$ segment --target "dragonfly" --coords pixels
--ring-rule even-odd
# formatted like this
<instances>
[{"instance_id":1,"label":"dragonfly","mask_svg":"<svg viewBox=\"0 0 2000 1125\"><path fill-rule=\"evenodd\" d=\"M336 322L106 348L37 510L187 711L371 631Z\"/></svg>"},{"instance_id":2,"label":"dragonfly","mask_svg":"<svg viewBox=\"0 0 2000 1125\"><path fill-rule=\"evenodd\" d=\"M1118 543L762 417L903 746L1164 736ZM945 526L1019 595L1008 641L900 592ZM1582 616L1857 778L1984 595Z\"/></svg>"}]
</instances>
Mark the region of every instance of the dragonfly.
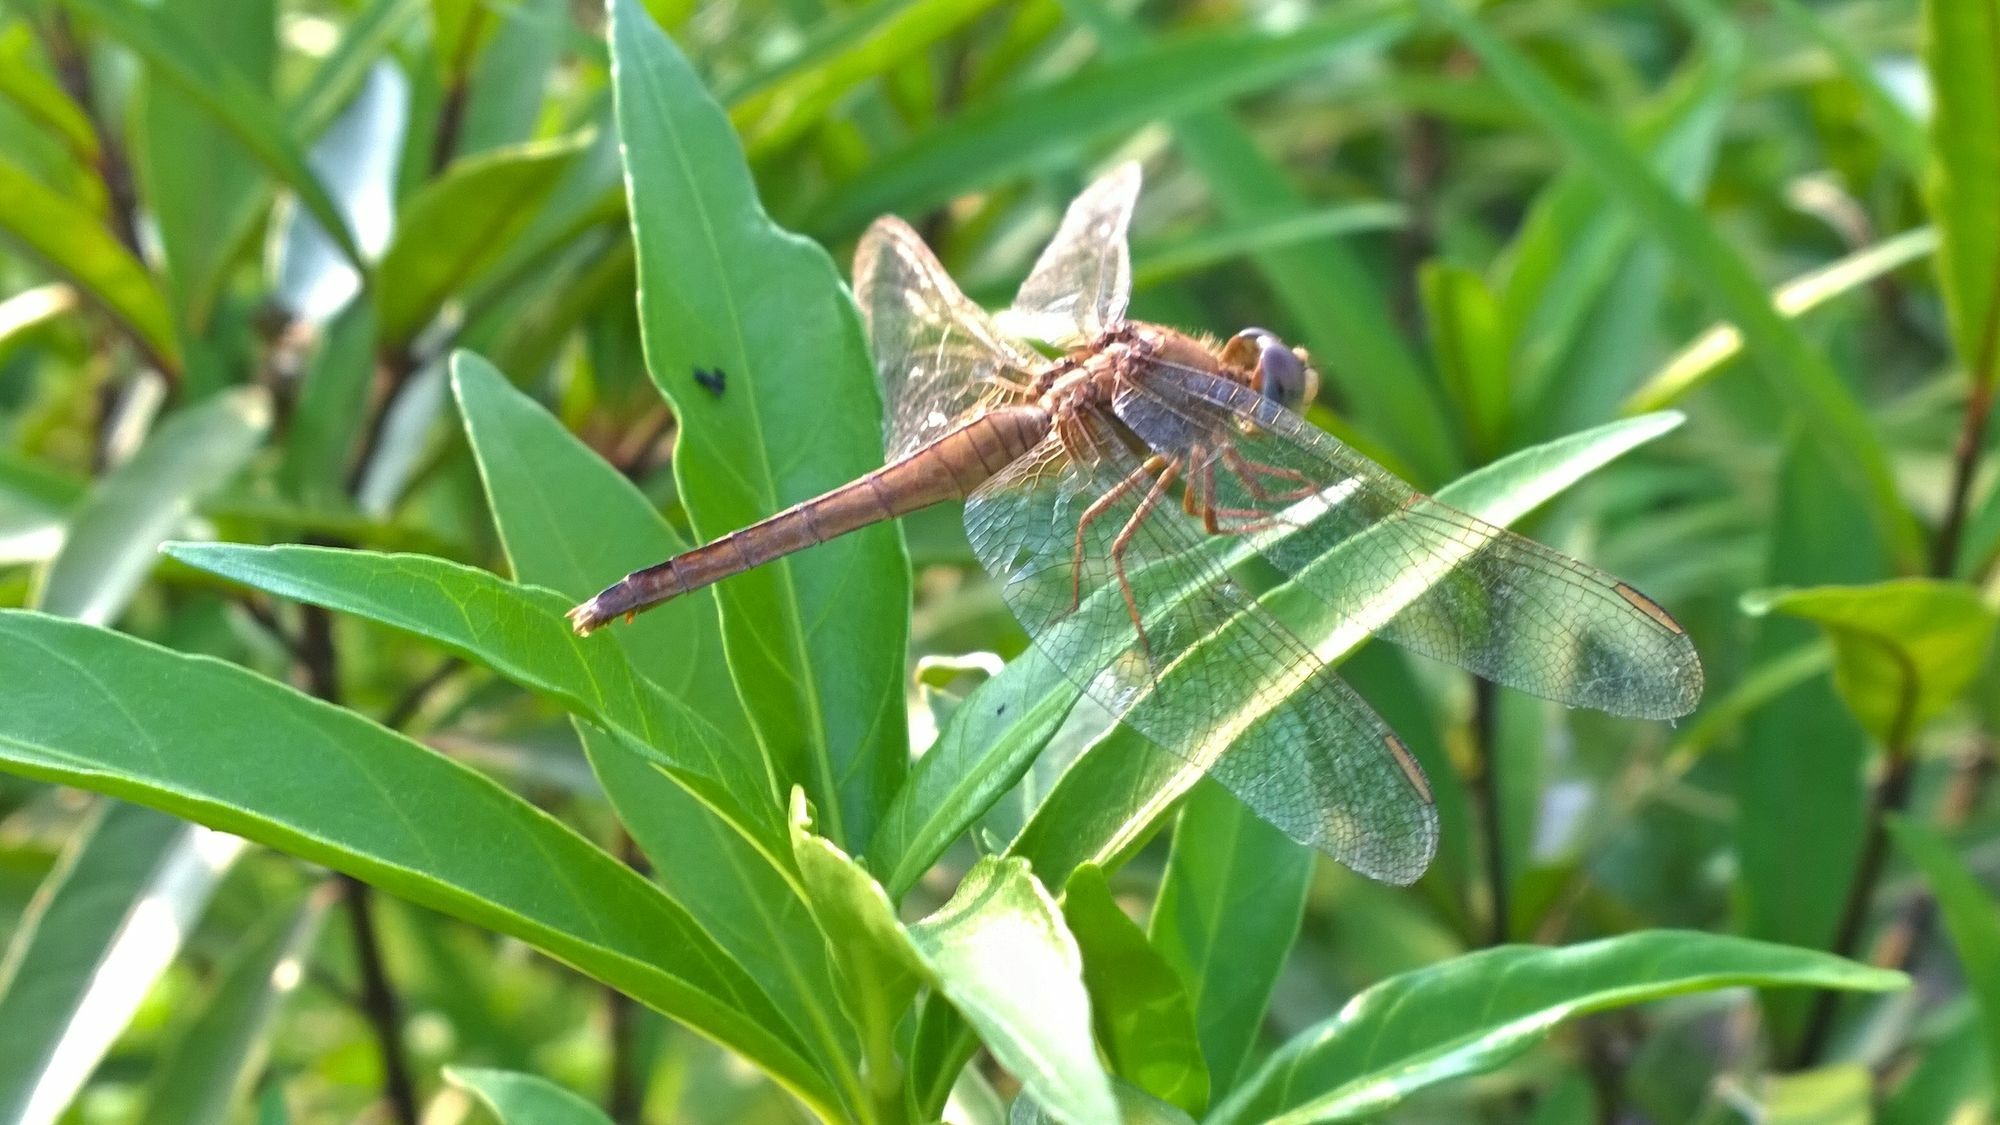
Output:
<instances>
[{"instance_id":1,"label":"dragonfly","mask_svg":"<svg viewBox=\"0 0 2000 1125\"><path fill-rule=\"evenodd\" d=\"M1042 654L1122 723L1222 784L1265 820L1362 874L1393 884L1413 883L1432 861L1439 832L1431 785L1410 749L1330 665L1249 590L1244 564L1259 559L1338 620L1495 682L1566 704L1642 718L1672 718L1691 712L1702 691L1702 671L1688 634L1657 602L1608 574L1430 498L1302 417L1320 381L1308 354L1257 327L1218 341L1126 317L1132 278L1127 235L1141 185L1138 165L1125 164L1094 182L1069 207L1009 309L994 317L965 297L913 228L891 215L874 222L857 246L854 283L888 408L885 466L841 487L622 579L568 614L579 634L863 526L960 499L970 547Z\"/></svg>"}]
</instances>

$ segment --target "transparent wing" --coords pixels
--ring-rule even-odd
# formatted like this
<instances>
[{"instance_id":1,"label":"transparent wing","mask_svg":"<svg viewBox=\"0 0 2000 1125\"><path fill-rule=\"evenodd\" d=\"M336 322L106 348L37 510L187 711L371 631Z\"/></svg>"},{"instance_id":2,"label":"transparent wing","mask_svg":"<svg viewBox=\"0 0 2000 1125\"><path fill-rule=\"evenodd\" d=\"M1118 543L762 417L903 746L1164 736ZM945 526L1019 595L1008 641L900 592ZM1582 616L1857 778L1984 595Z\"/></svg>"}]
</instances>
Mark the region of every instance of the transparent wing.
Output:
<instances>
[{"instance_id":1,"label":"transparent wing","mask_svg":"<svg viewBox=\"0 0 2000 1125\"><path fill-rule=\"evenodd\" d=\"M1669 614L1632 587L1594 568L1437 502L1271 401L1232 381L1176 366L1158 365L1147 375L1124 384L1112 408L1153 450L1182 461L1221 530L1241 535L1267 560L1325 603L1350 628L1370 631L1413 651L1458 665L1487 679L1569 705L1646 718L1673 718L1691 712L1702 691L1702 672L1691 641Z\"/></svg>"},{"instance_id":2,"label":"transparent wing","mask_svg":"<svg viewBox=\"0 0 2000 1125\"><path fill-rule=\"evenodd\" d=\"M1156 476L1121 446L1107 443L1091 466L1072 462L1053 438L974 492L964 516L972 546L1039 647L1081 688L1149 740L1204 770L1279 829L1371 877L1403 885L1421 875L1435 851L1437 828L1428 785L1410 753L1373 711L1299 641L1229 579L1217 563L1213 543L1199 535Z\"/></svg>"},{"instance_id":3,"label":"transparent wing","mask_svg":"<svg viewBox=\"0 0 2000 1125\"><path fill-rule=\"evenodd\" d=\"M858 245L855 262L855 296L866 323L888 414L886 442L890 459L906 455L950 429L970 412L1018 399L1014 390L1040 360L1023 347L1001 335L983 311L966 299L917 233L901 220L887 216L870 226Z\"/></svg>"},{"instance_id":4,"label":"transparent wing","mask_svg":"<svg viewBox=\"0 0 2000 1125\"><path fill-rule=\"evenodd\" d=\"M1127 233L1140 186L1140 165L1128 161L1095 181L1071 203L1053 239L1044 250L1002 321L1009 331L1056 346L1073 346L1089 341L1124 321L1130 293L1130 270Z\"/></svg>"}]
</instances>

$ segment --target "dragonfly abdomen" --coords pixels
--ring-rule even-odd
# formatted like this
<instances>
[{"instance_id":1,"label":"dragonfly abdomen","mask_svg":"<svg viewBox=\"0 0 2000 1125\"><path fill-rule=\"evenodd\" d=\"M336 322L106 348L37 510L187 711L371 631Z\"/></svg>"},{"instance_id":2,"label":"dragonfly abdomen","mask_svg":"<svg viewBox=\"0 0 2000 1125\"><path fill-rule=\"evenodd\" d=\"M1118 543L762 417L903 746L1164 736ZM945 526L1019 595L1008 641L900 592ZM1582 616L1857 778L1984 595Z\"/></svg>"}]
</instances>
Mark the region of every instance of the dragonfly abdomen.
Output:
<instances>
[{"instance_id":1,"label":"dragonfly abdomen","mask_svg":"<svg viewBox=\"0 0 2000 1125\"><path fill-rule=\"evenodd\" d=\"M986 412L906 456L849 483L647 569L634 572L568 613L574 628L581 636L620 616L628 616L839 535L947 500L960 499L1037 444L1050 428L1049 412L1037 406L1018 406Z\"/></svg>"}]
</instances>

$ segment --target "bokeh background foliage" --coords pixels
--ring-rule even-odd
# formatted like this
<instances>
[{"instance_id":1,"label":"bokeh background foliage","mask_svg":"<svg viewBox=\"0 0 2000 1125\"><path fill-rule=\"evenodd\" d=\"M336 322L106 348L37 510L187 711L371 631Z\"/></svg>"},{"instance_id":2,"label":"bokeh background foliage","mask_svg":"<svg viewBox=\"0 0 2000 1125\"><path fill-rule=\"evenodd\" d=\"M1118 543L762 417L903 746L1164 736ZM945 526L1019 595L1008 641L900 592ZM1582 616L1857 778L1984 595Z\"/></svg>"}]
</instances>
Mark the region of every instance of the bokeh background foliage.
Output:
<instances>
[{"instance_id":1,"label":"bokeh background foliage","mask_svg":"<svg viewBox=\"0 0 2000 1125\"><path fill-rule=\"evenodd\" d=\"M923 0L612 0L8 0L0 15L0 605L0 748L0 1116L9 1121L1262 1121L1975 1121L1989 1118L2000 1061L1993 752L2000 512L1987 425L2000 349L2000 3L1984 0L1717 3ZM1134 236L1139 315L1212 333L1261 323L1313 350L1327 383L1311 418L1425 488L1628 577L1690 626L1708 670L1703 708L1675 727L1567 712L1369 644L1342 669L1409 741L1437 785L1444 839L1432 873L1402 891L1324 863L1125 730L1105 726L1024 643L945 510L853 536L578 642L561 613L611 579L878 465L881 404L843 274L854 237L878 213L909 217L978 300L1003 304L1068 199L1099 169L1135 157L1148 173Z\"/></svg>"}]
</instances>

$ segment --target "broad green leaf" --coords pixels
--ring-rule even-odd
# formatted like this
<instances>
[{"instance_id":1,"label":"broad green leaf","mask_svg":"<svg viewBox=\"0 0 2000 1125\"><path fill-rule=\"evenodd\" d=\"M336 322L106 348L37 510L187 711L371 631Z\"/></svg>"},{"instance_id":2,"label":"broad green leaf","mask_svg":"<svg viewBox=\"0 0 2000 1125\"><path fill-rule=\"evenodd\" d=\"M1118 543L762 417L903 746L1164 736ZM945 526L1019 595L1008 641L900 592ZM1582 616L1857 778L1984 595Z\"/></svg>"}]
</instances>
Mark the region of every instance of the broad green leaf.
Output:
<instances>
[{"instance_id":1,"label":"broad green leaf","mask_svg":"<svg viewBox=\"0 0 2000 1125\"><path fill-rule=\"evenodd\" d=\"M2000 61L1992 47L2000 33L2000 0L1928 0L1922 5L1925 55L1934 105L1930 127L1930 165L1927 194L1933 221L1939 232L1938 274L1952 336L1976 394L1989 394L2000 371L2000 278L1996 278L1996 263L2000 263Z\"/></svg>"},{"instance_id":2,"label":"broad green leaf","mask_svg":"<svg viewBox=\"0 0 2000 1125\"><path fill-rule=\"evenodd\" d=\"M535 219L540 205L581 150L580 138L499 150L458 162L407 200L398 218L397 231L378 268L376 298L384 341L391 347L405 345L435 317L448 298L460 292L504 254L511 242Z\"/></svg>"},{"instance_id":3,"label":"broad green leaf","mask_svg":"<svg viewBox=\"0 0 2000 1125\"><path fill-rule=\"evenodd\" d=\"M632 669L621 647L576 637L564 616L571 601L550 590L512 584L486 571L432 557L313 547L178 543L166 551L183 562L282 596L369 618L429 638L523 686L550 695L566 707L624 739L692 791L748 839L771 852L783 844L783 829L773 802L740 747L723 746L712 727Z\"/></svg>"},{"instance_id":4,"label":"broad green leaf","mask_svg":"<svg viewBox=\"0 0 2000 1125\"><path fill-rule=\"evenodd\" d=\"M813 833L803 790L795 788L792 795L791 844L814 918L829 947L840 952L834 961L848 1010L861 1032L870 1094L878 1110L901 1105L902 1081L895 1050L895 1031L920 986L932 976L903 927L885 890L859 865L829 841Z\"/></svg>"},{"instance_id":5,"label":"broad green leaf","mask_svg":"<svg viewBox=\"0 0 2000 1125\"><path fill-rule=\"evenodd\" d=\"M1092 1045L1090 1004L1083 980L1080 954L1056 904L1021 860L986 857L971 869L950 901L934 914L908 928L909 938L934 974L936 986L975 1030L998 1062L1022 1082L1023 1088L1060 1123L1086 1125L1118 1119L1109 1082Z\"/></svg>"},{"instance_id":6,"label":"broad green leaf","mask_svg":"<svg viewBox=\"0 0 2000 1125\"><path fill-rule=\"evenodd\" d=\"M491 780L411 740L240 668L44 615L0 612L0 682L25 685L0 715L0 767L36 779L83 786L161 809L349 873L402 897L521 939L735 1049L822 1114L836 1105L770 1001L684 911L639 875Z\"/></svg>"},{"instance_id":7,"label":"broad green leaf","mask_svg":"<svg viewBox=\"0 0 2000 1125\"><path fill-rule=\"evenodd\" d=\"M1862 506L1876 535L1903 557L1914 557L1917 545L1916 525L1901 501L1881 443L1864 412L1829 361L1773 306L1771 296L1718 228L1694 204L1679 197L1623 137L1560 90L1526 58L1451 0L1425 0L1424 7L1480 58L1504 87L1597 179L1610 199L1631 208L1643 228L1672 251L1682 271L1699 278L1743 336L1775 396L1799 416L1811 440L1825 446L1839 479Z\"/></svg>"},{"instance_id":8,"label":"broad green leaf","mask_svg":"<svg viewBox=\"0 0 2000 1125\"><path fill-rule=\"evenodd\" d=\"M1118 1115L1115 1119L1122 1125L1193 1125L1194 1119L1181 1109L1127 1083L1114 1079L1112 1089ZM1024 1092L1015 1099L1006 1118L1006 1125L1057 1125L1058 1120L1040 1107L1031 1096Z\"/></svg>"},{"instance_id":9,"label":"broad green leaf","mask_svg":"<svg viewBox=\"0 0 2000 1125\"><path fill-rule=\"evenodd\" d=\"M502 1125L611 1125L610 1119L595 1104L545 1078L525 1073L482 1068L451 1066L443 1069L445 1080L475 1095Z\"/></svg>"},{"instance_id":10,"label":"broad green leaf","mask_svg":"<svg viewBox=\"0 0 2000 1125\"><path fill-rule=\"evenodd\" d=\"M1380 1114L1422 1088L1497 1067L1544 1039L1558 1023L1576 1016L1699 991L1748 986L1888 991L1908 985L1901 973L1867 967L1831 955L1728 936L1687 931L1646 931L1565 948L1501 946L1388 979L1355 997L1334 1017L1297 1035L1209 1118L1216 1123L1259 1121L1293 1123L1350 1119Z\"/></svg>"},{"instance_id":11,"label":"broad green leaf","mask_svg":"<svg viewBox=\"0 0 2000 1125\"><path fill-rule=\"evenodd\" d=\"M289 131L283 112L271 97L227 61L218 60L166 13L128 0L68 0L111 35L146 60L154 77L175 87L227 129L248 152L297 195L301 203L328 232L349 263L364 274L368 271L360 249L331 197L305 160L297 139Z\"/></svg>"},{"instance_id":12,"label":"broad green leaf","mask_svg":"<svg viewBox=\"0 0 2000 1125\"><path fill-rule=\"evenodd\" d=\"M952 843L1021 779L1078 700L1058 669L1032 649L1016 658L1006 674L987 679L959 704L931 747L916 761L905 784L896 794L870 843L870 860L882 872L891 896L900 900Z\"/></svg>"},{"instance_id":13,"label":"broad green leaf","mask_svg":"<svg viewBox=\"0 0 2000 1125\"><path fill-rule=\"evenodd\" d=\"M318 893L268 920L260 932L253 932L227 965L212 995L181 1029L155 1071L146 1092L143 1120L160 1125L196 1125L223 1120L245 1099L272 1045L272 1029L280 1007L302 981L330 899L331 884L323 884Z\"/></svg>"},{"instance_id":14,"label":"broad green leaf","mask_svg":"<svg viewBox=\"0 0 2000 1125\"><path fill-rule=\"evenodd\" d=\"M737 958L822 1049L825 1065L832 1073L853 1072L855 1057L839 1025L829 951L793 881L736 828L629 745L577 719L584 750L620 818L651 860L656 880ZM596 591L607 573L622 574L685 547L638 490L483 360L461 351L452 360L453 387L503 545L518 580L551 587L577 601ZM632 666L714 728L720 745L733 749L731 769L752 770L757 759L746 719L723 661L714 601L706 592L670 603L612 635Z\"/></svg>"},{"instance_id":15,"label":"broad green leaf","mask_svg":"<svg viewBox=\"0 0 2000 1125\"><path fill-rule=\"evenodd\" d=\"M1085 753L1070 768L1008 849L1011 854L1027 857L1045 878L1057 882L1080 863L1093 862L1108 869L1145 839L1155 825L1202 775L1200 770L1153 747L1127 728L1117 727ZM1502 527L1514 522L1595 469L1676 427L1682 418L1677 414L1665 413L1605 426L1517 453L1470 474L1437 493L1438 499ZM1303 633L1322 660L1336 660L1366 637L1355 630L1356 621L1316 621L1323 633ZM1324 614L1322 602L1284 584L1263 596L1286 620L1300 613ZM1409 597L1412 591L1398 590L1395 597ZM1019 660L1002 676L1013 675Z\"/></svg>"},{"instance_id":16,"label":"broad green leaf","mask_svg":"<svg viewBox=\"0 0 2000 1125\"><path fill-rule=\"evenodd\" d=\"M49 875L0 960L0 1054L0 1113L7 1121L54 1122L124 1030L150 987L173 959L218 882L243 849L241 840L123 802L102 801ZM81 731L93 724L60 718L60 711L79 704L84 695L50 696L68 675L90 676L84 668L48 668L64 654L37 650L25 666L0 638L0 666L15 689L0 723L0 766L14 756L5 748L24 725L52 720ZM35 617L29 619L79 630L51 618ZM101 703L122 716L118 699ZM19 619L10 613L0 630Z\"/></svg>"},{"instance_id":17,"label":"broad green leaf","mask_svg":"<svg viewBox=\"0 0 2000 1125\"><path fill-rule=\"evenodd\" d=\"M1794 278L1775 291L1773 303L1782 315L1795 318L1845 294L1855 290L1937 249L1937 233L1930 227L1920 227L1889 238ZM1721 372L1743 350L1742 334L1729 324L1718 324L1705 331L1673 356L1627 400L1621 410L1629 414L1669 407Z\"/></svg>"},{"instance_id":18,"label":"broad green leaf","mask_svg":"<svg viewBox=\"0 0 2000 1125\"><path fill-rule=\"evenodd\" d=\"M1065 887L1062 914L1084 957L1084 976L1099 1041L1115 1075L1150 1094L1192 1114L1202 1112L1209 1099L1209 1076L1196 1030L1195 1014L1179 974L1148 941L1146 932L1117 905L1101 870L1088 864L1074 872Z\"/></svg>"},{"instance_id":19,"label":"broad green leaf","mask_svg":"<svg viewBox=\"0 0 2000 1125\"><path fill-rule=\"evenodd\" d=\"M1922 725L1960 697L1977 675L1993 635L1994 616L1971 585L1940 580L1900 579L1863 586L1830 586L1772 591L1745 596L1745 607L1754 613L1777 613L1812 621L1824 628L1833 643L1835 683L1849 707L1874 738L1886 745L1904 748Z\"/></svg>"},{"instance_id":20,"label":"broad green leaf","mask_svg":"<svg viewBox=\"0 0 2000 1125\"><path fill-rule=\"evenodd\" d=\"M1206 1062L1214 1097L1231 1091L1249 1058L1282 967L1291 951L1302 917L1316 854L1262 821L1219 785L1198 785L1182 810L1150 920L1150 942L1178 973L1194 1009L1202 1057Z\"/></svg>"},{"instance_id":21,"label":"broad green leaf","mask_svg":"<svg viewBox=\"0 0 2000 1125\"><path fill-rule=\"evenodd\" d=\"M36 604L43 610L97 624L109 624L117 618L153 568L160 544L179 529L201 499L221 487L242 468L259 446L271 419L267 396L260 388L244 388L212 398L166 418L131 458L98 483L71 521L65 544L42 578Z\"/></svg>"},{"instance_id":22,"label":"broad green leaf","mask_svg":"<svg viewBox=\"0 0 2000 1125\"><path fill-rule=\"evenodd\" d=\"M1160 41L1087 67L1071 77L978 104L945 120L872 164L851 182L838 186L807 224L816 231L847 233L887 211L915 216L963 191L994 184L1071 152L1082 142L1126 133L1149 122L1209 107L1229 98L1274 85L1341 52L1378 45L1407 20L1379 9L1314 20L1280 32L1236 28Z\"/></svg>"},{"instance_id":23,"label":"broad green leaf","mask_svg":"<svg viewBox=\"0 0 2000 1125\"><path fill-rule=\"evenodd\" d=\"M1498 300L1475 271L1448 263L1430 261L1419 272L1419 289L1426 313L1432 349L1449 396L1456 406L1470 447L1478 460L1487 460L1499 451L1510 425L1509 408L1512 393L1509 359L1514 346Z\"/></svg>"},{"instance_id":24,"label":"broad green leaf","mask_svg":"<svg viewBox=\"0 0 2000 1125\"><path fill-rule=\"evenodd\" d=\"M214 299L229 265L245 251L251 230L239 217L267 194L265 172L214 117L168 82L147 81L140 89L134 152L147 203L173 285L169 292L192 341L210 329ZM159 6L160 16L179 25L216 65L240 72L254 90L269 91L277 52L275 3L271 0L172 0Z\"/></svg>"},{"instance_id":25,"label":"broad green leaf","mask_svg":"<svg viewBox=\"0 0 2000 1125\"><path fill-rule=\"evenodd\" d=\"M808 44L776 70L753 79L746 90L727 96L731 119L753 158L777 151L814 126L853 87L890 69L935 42L957 31L994 5L994 0L880 0L845 12L835 9L812 30Z\"/></svg>"},{"instance_id":26,"label":"broad green leaf","mask_svg":"<svg viewBox=\"0 0 2000 1125\"><path fill-rule=\"evenodd\" d=\"M1739 808L1755 814L1734 817L1742 926L1751 937L1816 948L1831 941L1862 843L1864 829L1866 737L1834 692L1830 678L1814 677L1777 696L1748 716L1736 754L1734 796ZM1856 530L1852 505L1833 476L1821 445L1795 436L1780 454L1776 499L1767 538L1765 580L1776 586L1875 581L1886 566L1873 542ZM1802 621L1769 616L1758 621L1746 652L1750 668L1765 667L1820 639L1818 629ZM1764 998L1775 1041L1784 1044L1798 1033L1807 998L1787 992Z\"/></svg>"},{"instance_id":27,"label":"broad green leaf","mask_svg":"<svg viewBox=\"0 0 2000 1125\"><path fill-rule=\"evenodd\" d=\"M45 186L13 162L0 158L0 234L51 271L73 284L89 301L115 320L133 339L150 363L170 373L180 370L180 350L166 302L145 267L109 231L97 214Z\"/></svg>"},{"instance_id":28,"label":"broad green leaf","mask_svg":"<svg viewBox=\"0 0 2000 1125\"><path fill-rule=\"evenodd\" d=\"M1934 896L1983 1027L1986 1062L1995 1089L2000 1089L2000 906L1966 867L1949 842L1932 829L1906 816L1891 819L1888 827L1898 846L1922 873Z\"/></svg>"},{"instance_id":29,"label":"broad green leaf","mask_svg":"<svg viewBox=\"0 0 2000 1125\"><path fill-rule=\"evenodd\" d=\"M615 100L639 267L642 332L648 370L673 407L680 427L673 464L681 499L700 538L711 539L862 475L881 464L880 407L857 313L823 249L772 224L761 207L730 126L679 52L634 0L612 0L610 26ZM804 784L829 839L859 852L908 769L903 687L909 600L908 567L896 527L880 526L853 533L728 581L719 590L729 663L780 784ZM704 368L722 373L723 392L704 390L694 376Z\"/></svg>"}]
</instances>

